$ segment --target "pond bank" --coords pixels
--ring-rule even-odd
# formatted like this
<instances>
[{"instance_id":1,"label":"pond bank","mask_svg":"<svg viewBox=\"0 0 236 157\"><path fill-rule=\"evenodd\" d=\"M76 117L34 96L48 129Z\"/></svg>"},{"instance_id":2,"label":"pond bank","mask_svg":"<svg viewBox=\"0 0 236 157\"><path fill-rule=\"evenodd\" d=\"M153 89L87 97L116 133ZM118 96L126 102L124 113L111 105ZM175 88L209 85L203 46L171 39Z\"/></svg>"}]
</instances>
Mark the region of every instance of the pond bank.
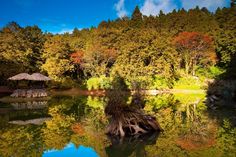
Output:
<instances>
[{"instance_id":1,"label":"pond bank","mask_svg":"<svg viewBox=\"0 0 236 157\"><path fill-rule=\"evenodd\" d=\"M81 95L88 96L86 95L97 96L102 96L106 95L107 92L109 92L109 90L83 90L76 88L71 88L73 89L61 90L51 90L50 93L52 95L70 95L74 96L77 95ZM168 89L166 90L139 90L140 93L144 95L153 95L169 93L174 93L191 94L202 94L206 93L206 90L197 90L179 89ZM135 90L131 90L131 92L132 94L136 92ZM128 93L130 91L123 91Z\"/></svg>"},{"instance_id":2,"label":"pond bank","mask_svg":"<svg viewBox=\"0 0 236 157\"><path fill-rule=\"evenodd\" d=\"M14 98L9 96L9 93L10 95L12 91L10 89L4 88L7 90L1 90L0 94L2 95L2 98L0 98L1 103L2 102L14 102L18 101L23 102L27 101L40 100L46 100L50 99L50 97L55 96L68 96L66 95L73 96L105 96L108 91L109 93L109 90L83 90L78 88L64 89L57 89L49 90L49 95L51 96L42 98ZM148 95L153 96L160 94L173 94L177 93L182 94L205 94L206 92L206 90L197 90L179 89L169 89L167 90L140 90L139 92L144 95ZM133 94L137 91L134 90L131 90L131 94ZM123 91L125 92L129 93L129 91Z\"/></svg>"}]
</instances>

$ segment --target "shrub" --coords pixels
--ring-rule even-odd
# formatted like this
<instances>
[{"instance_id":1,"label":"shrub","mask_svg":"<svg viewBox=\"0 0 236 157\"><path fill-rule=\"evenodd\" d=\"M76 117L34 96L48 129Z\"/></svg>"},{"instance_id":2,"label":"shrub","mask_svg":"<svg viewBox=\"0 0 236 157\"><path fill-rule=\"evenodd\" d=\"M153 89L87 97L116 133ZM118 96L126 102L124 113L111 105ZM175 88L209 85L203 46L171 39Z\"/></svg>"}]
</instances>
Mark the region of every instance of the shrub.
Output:
<instances>
[{"instance_id":1,"label":"shrub","mask_svg":"<svg viewBox=\"0 0 236 157\"><path fill-rule=\"evenodd\" d=\"M226 71L222 69L222 68L214 66L212 66L206 69L207 68L198 68L196 73L197 73L198 76L202 76L206 78L215 78L219 76L220 75Z\"/></svg>"},{"instance_id":2,"label":"shrub","mask_svg":"<svg viewBox=\"0 0 236 157\"><path fill-rule=\"evenodd\" d=\"M79 86L79 84L74 80L69 77L63 77L65 78L56 79L58 80L53 80L46 84L51 88L65 89L69 89L70 88Z\"/></svg>"},{"instance_id":3,"label":"shrub","mask_svg":"<svg viewBox=\"0 0 236 157\"><path fill-rule=\"evenodd\" d=\"M166 77L158 76L157 75L152 78L152 83L150 87L150 89L168 89L173 87L173 83L171 82L174 82L170 79L164 78Z\"/></svg>"},{"instance_id":4,"label":"shrub","mask_svg":"<svg viewBox=\"0 0 236 157\"><path fill-rule=\"evenodd\" d=\"M170 106L174 106L173 105L178 103L176 101L174 95L170 94L162 94L164 95L151 96L147 97L146 102L147 100L146 106L145 104L145 109L149 108L149 112L151 112L151 110L155 111L161 109L166 108Z\"/></svg>"},{"instance_id":5,"label":"shrub","mask_svg":"<svg viewBox=\"0 0 236 157\"><path fill-rule=\"evenodd\" d=\"M191 76L186 76L188 77L184 77L180 78L174 82L174 87L172 88L177 89L189 89L196 90L203 89L204 85L205 85L203 81L197 77Z\"/></svg>"},{"instance_id":6,"label":"shrub","mask_svg":"<svg viewBox=\"0 0 236 157\"><path fill-rule=\"evenodd\" d=\"M167 89L172 88L173 84L171 79L166 78L162 76L158 76L156 75L152 77L150 76L140 76L133 79L129 82L127 82L127 84L130 90L131 89Z\"/></svg>"},{"instance_id":7,"label":"shrub","mask_svg":"<svg viewBox=\"0 0 236 157\"><path fill-rule=\"evenodd\" d=\"M87 80L87 86L88 90L89 90L96 89L94 90L101 89L110 89L111 87L111 79L109 77L101 76L99 77L94 77Z\"/></svg>"}]
</instances>

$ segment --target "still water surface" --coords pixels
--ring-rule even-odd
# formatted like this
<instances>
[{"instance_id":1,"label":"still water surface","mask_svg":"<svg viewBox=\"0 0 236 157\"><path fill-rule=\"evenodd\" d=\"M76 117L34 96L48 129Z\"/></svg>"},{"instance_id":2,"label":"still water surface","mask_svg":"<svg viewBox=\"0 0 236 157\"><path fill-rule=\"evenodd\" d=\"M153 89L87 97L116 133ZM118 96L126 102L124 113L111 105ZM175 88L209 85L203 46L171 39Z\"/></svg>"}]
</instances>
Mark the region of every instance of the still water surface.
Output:
<instances>
[{"instance_id":1,"label":"still water surface","mask_svg":"<svg viewBox=\"0 0 236 157\"><path fill-rule=\"evenodd\" d=\"M104 110L107 101L107 97L98 97L66 96L54 97L46 102L8 103L0 103L0 157L30 157L34 156L39 157L63 157L67 156L74 157L135 157L133 156L142 157L183 157L187 156L192 157L236 157L236 126L235 128L236 113L235 109L222 109L215 111L208 110L204 102L204 95L191 95L178 94L174 95L162 95L145 97L146 103L144 108L147 113L155 115L165 132L149 134L138 138L126 138L122 140L111 138L105 135L104 131L108 121L104 114ZM130 98L127 102L129 105Z\"/></svg>"}]
</instances>

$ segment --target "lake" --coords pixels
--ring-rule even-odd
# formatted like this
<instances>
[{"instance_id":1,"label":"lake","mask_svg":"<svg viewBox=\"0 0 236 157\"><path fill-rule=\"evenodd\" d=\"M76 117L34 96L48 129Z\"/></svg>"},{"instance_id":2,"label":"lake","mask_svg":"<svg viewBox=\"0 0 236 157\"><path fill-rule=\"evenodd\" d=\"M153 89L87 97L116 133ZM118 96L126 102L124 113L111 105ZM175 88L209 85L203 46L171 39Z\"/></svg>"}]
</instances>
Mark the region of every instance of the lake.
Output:
<instances>
[{"instance_id":1,"label":"lake","mask_svg":"<svg viewBox=\"0 0 236 157\"><path fill-rule=\"evenodd\" d=\"M157 119L164 131L159 133L153 133L144 135L138 138L129 138L119 139L107 136L105 130L108 120L104 113L104 109L108 98L104 97L80 96L56 96L46 101L40 101L13 103L0 103L0 156L3 157L63 157L68 156L73 157L77 156L86 157L168 157L174 156L177 157L187 156L192 157L236 157L236 109L227 108L215 110L209 110L204 102L205 98L205 94L163 94L155 96L146 96L144 109L146 113L154 115ZM127 105L129 105L131 98L127 98Z\"/></svg>"}]
</instances>

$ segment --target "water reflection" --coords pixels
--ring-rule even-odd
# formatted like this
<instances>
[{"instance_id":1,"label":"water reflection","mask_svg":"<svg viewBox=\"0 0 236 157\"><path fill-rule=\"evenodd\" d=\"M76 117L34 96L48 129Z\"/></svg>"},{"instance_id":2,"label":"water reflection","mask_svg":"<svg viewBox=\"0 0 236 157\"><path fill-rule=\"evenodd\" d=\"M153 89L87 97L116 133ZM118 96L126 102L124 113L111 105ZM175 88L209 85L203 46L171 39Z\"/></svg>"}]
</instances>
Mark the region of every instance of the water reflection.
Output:
<instances>
[{"instance_id":1,"label":"water reflection","mask_svg":"<svg viewBox=\"0 0 236 157\"><path fill-rule=\"evenodd\" d=\"M34 109L34 110L38 109L42 109L47 107L47 101L30 101L26 102L14 102L10 104L13 108L15 110L25 110L30 109L30 110Z\"/></svg>"},{"instance_id":2,"label":"water reflection","mask_svg":"<svg viewBox=\"0 0 236 157\"><path fill-rule=\"evenodd\" d=\"M66 147L61 150L48 150L44 152L42 156L45 157L64 157L68 156L73 157L77 157L81 156L86 157L98 157L97 153L91 148L82 146L80 146L77 148L73 143L69 143Z\"/></svg>"},{"instance_id":3,"label":"water reflection","mask_svg":"<svg viewBox=\"0 0 236 157\"><path fill-rule=\"evenodd\" d=\"M0 105L2 112L0 112L0 156L7 157L21 157L34 156L38 157L53 154L50 150L56 150L57 156L61 155L65 149L72 149L71 153L75 152L80 153L78 156L85 156L87 150L96 154L101 157L132 156L144 156L148 157L159 156L167 157L174 156L186 156L195 157L200 156L205 157L212 156L219 157L224 156L231 157L235 157L236 151L236 129L232 121L235 114L235 110L225 110L214 112L214 114L209 111L204 103L204 95L160 95L153 97L145 97L146 101L144 109L147 113L154 115L158 120L164 131L158 135L151 135L139 138L124 138L122 142L118 139L111 138L106 136L104 131L108 121L104 113L104 105L106 107L107 99L103 97L58 97L50 99L45 108L33 110L25 109L19 110L15 110L10 104ZM28 120L41 118L49 116L49 120L40 125L29 124L25 125L19 125L9 124L8 121L19 120ZM65 156L73 156L70 153ZM128 101L133 99L126 99Z\"/></svg>"},{"instance_id":4,"label":"water reflection","mask_svg":"<svg viewBox=\"0 0 236 157\"><path fill-rule=\"evenodd\" d=\"M112 144L105 148L108 157L126 157L131 156L146 157L146 152L145 147L148 145L155 145L159 134L159 132L150 132L152 133L145 134L136 138L137 137L126 137L121 140L121 139L116 136L108 136Z\"/></svg>"}]
</instances>

